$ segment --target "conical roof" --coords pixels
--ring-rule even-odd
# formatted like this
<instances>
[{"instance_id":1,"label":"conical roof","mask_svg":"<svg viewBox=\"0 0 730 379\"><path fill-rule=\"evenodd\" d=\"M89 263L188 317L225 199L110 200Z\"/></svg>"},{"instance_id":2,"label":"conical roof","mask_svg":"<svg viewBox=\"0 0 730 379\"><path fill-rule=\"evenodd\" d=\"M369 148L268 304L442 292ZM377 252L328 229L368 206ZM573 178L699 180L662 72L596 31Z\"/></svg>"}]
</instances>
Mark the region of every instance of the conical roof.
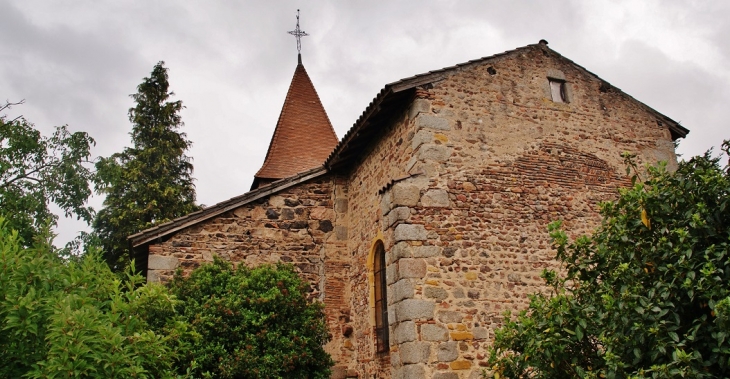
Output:
<instances>
[{"instance_id":1,"label":"conical roof","mask_svg":"<svg viewBox=\"0 0 730 379\"><path fill-rule=\"evenodd\" d=\"M296 68L263 165L255 175L252 189L273 181L292 176L304 171L321 166L337 144L338 139L315 89L300 59Z\"/></svg>"}]
</instances>

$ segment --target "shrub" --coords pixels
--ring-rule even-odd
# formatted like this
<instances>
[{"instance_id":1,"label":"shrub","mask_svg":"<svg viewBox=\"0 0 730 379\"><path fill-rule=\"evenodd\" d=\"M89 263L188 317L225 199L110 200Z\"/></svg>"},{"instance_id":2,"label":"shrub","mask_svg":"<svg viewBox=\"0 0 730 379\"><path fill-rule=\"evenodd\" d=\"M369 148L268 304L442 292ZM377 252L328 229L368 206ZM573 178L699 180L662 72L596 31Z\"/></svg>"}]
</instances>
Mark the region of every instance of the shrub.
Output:
<instances>
[{"instance_id":1,"label":"shrub","mask_svg":"<svg viewBox=\"0 0 730 379\"><path fill-rule=\"evenodd\" d=\"M291 266L279 264L275 266L265 265L254 268L248 268L241 264L236 270L228 263L216 258L212 264L203 265L186 278L178 272L171 284L171 290L181 300L177 305L177 310L202 338L192 345L187 366L180 367L180 371L189 370L196 376L222 378L329 378L332 360L322 347L329 339L321 303L307 301L306 286Z\"/></svg>"}]
</instances>

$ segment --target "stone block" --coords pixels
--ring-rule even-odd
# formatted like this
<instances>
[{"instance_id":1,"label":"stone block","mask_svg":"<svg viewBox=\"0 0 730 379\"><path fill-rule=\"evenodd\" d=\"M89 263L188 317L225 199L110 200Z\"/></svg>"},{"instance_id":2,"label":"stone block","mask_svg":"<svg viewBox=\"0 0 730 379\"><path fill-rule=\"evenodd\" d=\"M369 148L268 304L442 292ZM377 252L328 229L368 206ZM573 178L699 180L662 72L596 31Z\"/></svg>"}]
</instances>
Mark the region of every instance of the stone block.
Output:
<instances>
[{"instance_id":1,"label":"stone block","mask_svg":"<svg viewBox=\"0 0 730 379\"><path fill-rule=\"evenodd\" d=\"M395 328L394 331L394 339L396 344L413 341L417 340L417 335L415 323L412 321L407 321L399 323Z\"/></svg>"},{"instance_id":2,"label":"stone block","mask_svg":"<svg viewBox=\"0 0 730 379\"><path fill-rule=\"evenodd\" d=\"M431 105L429 100L423 99L415 99L411 105L408 112L408 119L412 120L421 113L431 113Z\"/></svg>"},{"instance_id":3,"label":"stone block","mask_svg":"<svg viewBox=\"0 0 730 379\"><path fill-rule=\"evenodd\" d=\"M427 232L424 226L419 224L399 224L394 231L394 237L395 241L422 241L427 239Z\"/></svg>"},{"instance_id":4,"label":"stone block","mask_svg":"<svg viewBox=\"0 0 730 379\"><path fill-rule=\"evenodd\" d=\"M417 129L426 128L426 129L445 130L451 130L450 124L448 119L443 118L427 114L421 113L416 117L415 122Z\"/></svg>"},{"instance_id":5,"label":"stone block","mask_svg":"<svg viewBox=\"0 0 730 379\"><path fill-rule=\"evenodd\" d=\"M396 265L390 265L386 267L386 281L387 285L390 285L395 283L398 278L397 275L397 269Z\"/></svg>"},{"instance_id":6,"label":"stone block","mask_svg":"<svg viewBox=\"0 0 730 379\"><path fill-rule=\"evenodd\" d=\"M414 136L411 142L412 149L415 150L423 144L432 143L434 138L432 132L424 130L419 130Z\"/></svg>"},{"instance_id":7,"label":"stone block","mask_svg":"<svg viewBox=\"0 0 730 379\"><path fill-rule=\"evenodd\" d=\"M449 337L448 329L442 326L433 324L423 324L421 327L421 336L423 340L428 341L447 341Z\"/></svg>"},{"instance_id":8,"label":"stone block","mask_svg":"<svg viewBox=\"0 0 730 379\"><path fill-rule=\"evenodd\" d=\"M416 299L407 299L395 305L395 313L398 321L404 321L421 319L428 320L433 319L433 315L435 307L435 303L432 301Z\"/></svg>"},{"instance_id":9,"label":"stone block","mask_svg":"<svg viewBox=\"0 0 730 379\"><path fill-rule=\"evenodd\" d=\"M402 364L426 363L430 355L430 343L427 342L417 341L403 343L399 347L399 353Z\"/></svg>"},{"instance_id":10,"label":"stone block","mask_svg":"<svg viewBox=\"0 0 730 379\"><path fill-rule=\"evenodd\" d=\"M418 152L418 156L420 160L431 160L439 162L443 162L449 159L452 153L452 148L444 145L430 144L424 144Z\"/></svg>"},{"instance_id":11,"label":"stone block","mask_svg":"<svg viewBox=\"0 0 730 379\"><path fill-rule=\"evenodd\" d=\"M437 246L416 246L411 248L413 258L425 258L437 256L441 253L441 248Z\"/></svg>"},{"instance_id":12,"label":"stone block","mask_svg":"<svg viewBox=\"0 0 730 379\"><path fill-rule=\"evenodd\" d=\"M387 215L390 210L393 206L392 201L392 195L391 191L386 191L381 198L380 207L382 214L383 215Z\"/></svg>"},{"instance_id":13,"label":"stone block","mask_svg":"<svg viewBox=\"0 0 730 379\"><path fill-rule=\"evenodd\" d=\"M150 269L147 273L147 282L150 283L154 283L159 282L161 281L160 272L160 271Z\"/></svg>"},{"instance_id":14,"label":"stone block","mask_svg":"<svg viewBox=\"0 0 730 379\"><path fill-rule=\"evenodd\" d=\"M414 206L418 203L420 196L420 188L413 184L405 182L399 182L394 185L391 189L393 206Z\"/></svg>"},{"instance_id":15,"label":"stone block","mask_svg":"<svg viewBox=\"0 0 730 379\"><path fill-rule=\"evenodd\" d=\"M335 226L335 234L337 239L343 241L343 240L347 240L348 236L348 228L344 226Z\"/></svg>"},{"instance_id":16,"label":"stone block","mask_svg":"<svg viewBox=\"0 0 730 379\"><path fill-rule=\"evenodd\" d=\"M389 212L387 218L387 226L391 226L399 221L406 221L410 216L411 212L410 208L406 207L396 207Z\"/></svg>"},{"instance_id":17,"label":"stone block","mask_svg":"<svg viewBox=\"0 0 730 379\"><path fill-rule=\"evenodd\" d=\"M489 335L489 331L487 328L481 327L475 327L473 330L474 339L487 339Z\"/></svg>"},{"instance_id":18,"label":"stone block","mask_svg":"<svg viewBox=\"0 0 730 379\"><path fill-rule=\"evenodd\" d=\"M409 279L401 279L391 286L391 292L388 294L391 294L391 303L395 303L399 302L404 299L408 299L413 298L414 294L414 287Z\"/></svg>"},{"instance_id":19,"label":"stone block","mask_svg":"<svg viewBox=\"0 0 730 379\"><path fill-rule=\"evenodd\" d=\"M310 212L310 219L315 220L335 220L335 214L334 210L328 208L322 207L313 207Z\"/></svg>"},{"instance_id":20,"label":"stone block","mask_svg":"<svg viewBox=\"0 0 730 379\"><path fill-rule=\"evenodd\" d=\"M452 370L466 370L470 368L471 368L471 362L466 360L457 360L459 361L454 361L449 364L449 365Z\"/></svg>"},{"instance_id":21,"label":"stone block","mask_svg":"<svg viewBox=\"0 0 730 379\"><path fill-rule=\"evenodd\" d=\"M401 367L398 371L400 371L399 378L404 379L423 379L426 375L425 370L425 366L422 364L412 364L406 365Z\"/></svg>"},{"instance_id":22,"label":"stone block","mask_svg":"<svg viewBox=\"0 0 730 379\"><path fill-rule=\"evenodd\" d=\"M437 356L438 361L445 362L449 362L453 361L457 359L459 355L458 350L458 343L455 341L448 341L450 342L445 342L438 345Z\"/></svg>"},{"instance_id":23,"label":"stone block","mask_svg":"<svg viewBox=\"0 0 730 379\"><path fill-rule=\"evenodd\" d=\"M409 258L413 256L412 250L413 248L406 242L399 242L395 244L392 250L392 258L394 262L402 258ZM388 262L391 263L393 262Z\"/></svg>"},{"instance_id":24,"label":"stone block","mask_svg":"<svg viewBox=\"0 0 730 379\"><path fill-rule=\"evenodd\" d=\"M339 198L335 200L335 211L338 213L346 213L348 209L348 199L344 198Z\"/></svg>"},{"instance_id":25,"label":"stone block","mask_svg":"<svg viewBox=\"0 0 730 379\"><path fill-rule=\"evenodd\" d=\"M269 199L269 205L273 207L283 207L285 204L285 198L281 196L271 196Z\"/></svg>"},{"instance_id":26,"label":"stone block","mask_svg":"<svg viewBox=\"0 0 730 379\"><path fill-rule=\"evenodd\" d=\"M457 373L451 372L443 372L439 373L435 373L432 377L432 379L459 379L459 377Z\"/></svg>"},{"instance_id":27,"label":"stone block","mask_svg":"<svg viewBox=\"0 0 730 379\"><path fill-rule=\"evenodd\" d=\"M421 201L422 206L427 207L447 207L450 205L449 198L447 191L442 189L430 189L422 196Z\"/></svg>"},{"instance_id":28,"label":"stone block","mask_svg":"<svg viewBox=\"0 0 730 379\"><path fill-rule=\"evenodd\" d=\"M421 278L425 277L427 270L427 264L424 259L406 258L402 258L397 262L398 268L398 278Z\"/></svg>"},{"instance_id":29,"label":"stone block","mask_svg":"<svg viewBox=\"0 0 730 379\"><path fill-rule=\"evenodd\" d=\"M424 289L424 295L426 298L430 298L438 300L443 300L447 298L448 294L446 290L442 288L438 287L429 286Z\"/></svg>"},{"instance_id":30,"label":"stone block","mask_svg":"<svg viewBox=\"0 0 730 379\"><path fill-rule=\"evenodd\" d=\"M452 311L439 311L437 314L437 319L442 322L445 323L458 323L462 321L463 317L464 316L460 313L462 312Z\"/></svg>"},{"instance_id":31,"label":"stone block","mask_svg":"<svg viewBox=\"0 0 730 379\"><path fill-rule=\"evenodd\" d=\"M149 255L148 258L148 269L153 270L172 270L176 269L179 264L179 260L173 256Z\"/></svg>"},{"instance_id":32,"label":"stone block","mask_svg":"<svg viewBox=\"0 0 730 379\"><path fill-rule=\"evenodd\" d=\"M456 330L458 331L452 331L450 334L451 339L455 341L457 341L470 340L474 338L473 334L470 332L464 331L460 331Z\"/></svg>"}]
</instances>

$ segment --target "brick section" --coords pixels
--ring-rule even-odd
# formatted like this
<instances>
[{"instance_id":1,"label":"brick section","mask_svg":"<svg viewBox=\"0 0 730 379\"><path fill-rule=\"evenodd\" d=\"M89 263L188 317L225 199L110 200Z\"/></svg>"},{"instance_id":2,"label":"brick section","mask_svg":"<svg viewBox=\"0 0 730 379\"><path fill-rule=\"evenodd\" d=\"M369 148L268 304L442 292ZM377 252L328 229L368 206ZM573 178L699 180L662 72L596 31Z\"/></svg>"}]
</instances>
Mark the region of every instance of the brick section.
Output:
<instances>
[{"instance_id":1,"label":"brick section","mask_svg":"<svg viewBox=\"0 0 730 379\"><path fill-rule=\"evenodd\" d=\"M258 184L262 185L275 180L288 177L315 167L321 166L338 142L338 139L315 89L303 65L299 64L296 69L263 164L255 176L254 187Z\"/></svg>"}]
</instances>

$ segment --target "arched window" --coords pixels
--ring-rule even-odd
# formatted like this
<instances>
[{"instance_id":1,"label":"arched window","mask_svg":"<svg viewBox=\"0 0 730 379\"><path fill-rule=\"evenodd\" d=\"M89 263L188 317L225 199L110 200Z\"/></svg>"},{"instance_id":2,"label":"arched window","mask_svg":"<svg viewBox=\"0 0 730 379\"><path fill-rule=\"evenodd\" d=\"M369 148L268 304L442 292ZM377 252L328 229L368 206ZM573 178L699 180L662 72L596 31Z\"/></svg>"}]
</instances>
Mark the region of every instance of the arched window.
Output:
<instances>
[{"instance_id":1,"label":"arched window","mask_svg":"<svg viewBox=\"0 0 730 379\"><path fill-rule=\"evenodd\" d=\"M382 242L378 241L375 248L373 264L374 280L375 320L376 347L378 353L384 353L389 351L389 338L388 321L387 298L386 268L385 261L385 250Z\"/></svg>"}]
</instances>

